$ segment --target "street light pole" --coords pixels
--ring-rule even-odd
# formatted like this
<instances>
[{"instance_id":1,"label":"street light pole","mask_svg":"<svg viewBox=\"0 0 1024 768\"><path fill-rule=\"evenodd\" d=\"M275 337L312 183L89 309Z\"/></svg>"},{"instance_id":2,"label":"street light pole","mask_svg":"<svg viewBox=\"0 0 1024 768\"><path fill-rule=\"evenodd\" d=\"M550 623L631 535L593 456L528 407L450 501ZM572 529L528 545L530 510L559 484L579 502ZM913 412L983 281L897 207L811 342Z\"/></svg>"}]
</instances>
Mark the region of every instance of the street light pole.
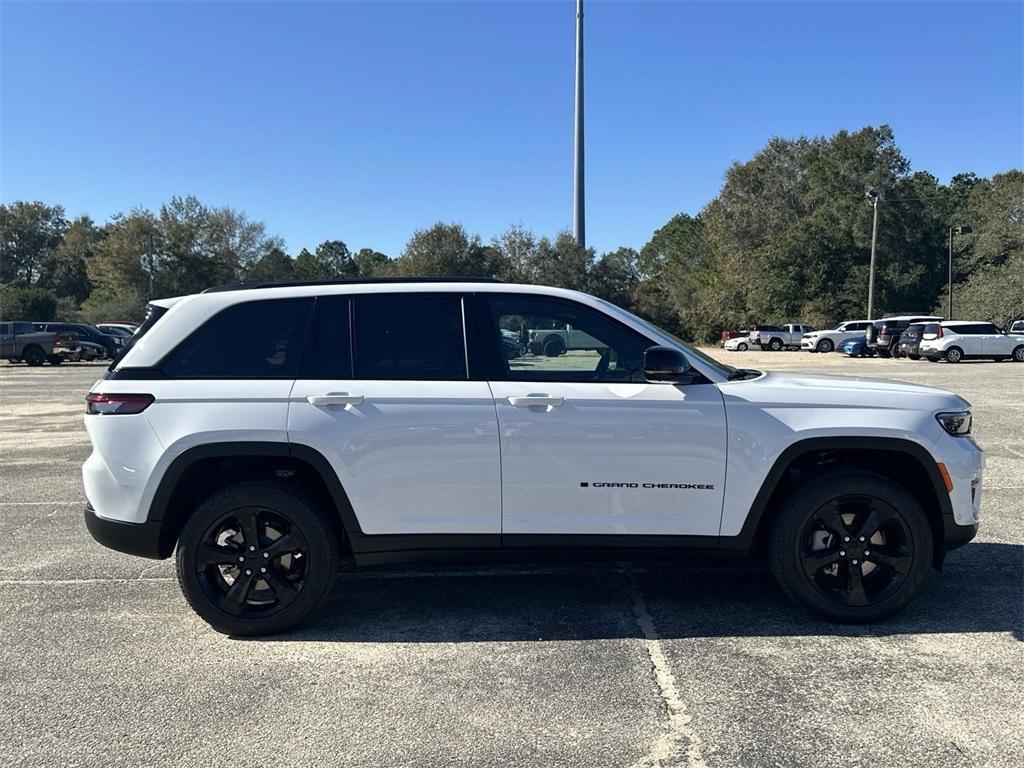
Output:
<instances>
[{"instance_id":1,"label":"street light pole","mask_svg":"<svg viewBox=\"0 0 1024 768\"><path fill-rule=\"evenodd\" d=\"M867 315L867 320L874 320L874 291L875 273L878 219L878 210L879 194L877 190L870 189L867 194L872 201L873 211L873 218L869 275L869 285Z\"/></svg>"},{"instance_id":2,"label":"street light pole","mask_svg":"<svg viewBox=\"0 0 1024 768\"><path fill-rule=\"evenodd\" d=\"M954 252L953 245L953 240L955 233L960 235L972 233L972 227L966 226L949 227L948 240L948 283L947 320L953 319L953 256Z\"/></svg>"},{"instance_id":3,"label":"street light pole","mask_svg":"<svg viewBox=\"0 0 1024 768\"><path fill-rule=\"evenodd\" d=\"M576 21L576 62L575 85L575 112L574 174L574 238L581 247L585 247L584 168L584 69L583 46L583 0L577 0Z\"/></svg>"}]
</instances>

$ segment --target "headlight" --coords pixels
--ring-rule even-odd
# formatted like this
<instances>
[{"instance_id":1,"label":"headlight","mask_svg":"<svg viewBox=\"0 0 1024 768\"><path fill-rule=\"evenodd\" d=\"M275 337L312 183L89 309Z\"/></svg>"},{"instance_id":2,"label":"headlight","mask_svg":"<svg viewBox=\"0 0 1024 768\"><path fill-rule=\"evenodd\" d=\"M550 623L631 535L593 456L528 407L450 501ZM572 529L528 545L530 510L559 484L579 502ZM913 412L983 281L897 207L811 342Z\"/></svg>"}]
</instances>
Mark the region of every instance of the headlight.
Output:
<instances>
[{"instance_id":1,"label":"headlight","mask_svg":"<svg viewBox=\"0 0 1024 768\"><path fill-rule=\"evenodd\" d=\"M936 419L947 433L954 436L965 436L970 434L972 425L972 415L970 411L963 411L959 412L952 412L940 413L936 415Z\"/></svg>"}]
</instances>

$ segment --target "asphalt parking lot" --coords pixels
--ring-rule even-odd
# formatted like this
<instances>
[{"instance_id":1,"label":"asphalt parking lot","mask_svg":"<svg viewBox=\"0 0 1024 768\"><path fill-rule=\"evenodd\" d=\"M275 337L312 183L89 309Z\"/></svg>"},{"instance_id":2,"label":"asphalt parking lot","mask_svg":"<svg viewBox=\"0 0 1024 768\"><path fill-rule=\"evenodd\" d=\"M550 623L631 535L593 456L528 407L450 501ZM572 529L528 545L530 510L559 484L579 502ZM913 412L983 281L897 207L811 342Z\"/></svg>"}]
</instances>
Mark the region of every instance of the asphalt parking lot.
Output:
<instances>
[{"instance_id":1,"label":"asphalt parking lot","mask_svg":"<svg viewBox=\"0 0 1024 768\"><path fill-rule=\"evenodd\" d=\"M274 639L238 640L215 634L188 609L173 577L172 562L142 561L93 544L83 525L79 467L90 451L82 422L83 396L104 368L88 364L35 368L0 364L0 763L12 766L672 766L1024 766L1024 634L1024 365L1005 363L936 364L792 353L713 353L741 366L861 375L934 385L961 393L974 404L976 436L987 452L981 533L975 542L952 554L918 601L896 619L870 627L833 626L808 617L787 601L758 563L605 564L389 568L343 574L330 601L304 628Z\"/></svg>"}]
</instances>

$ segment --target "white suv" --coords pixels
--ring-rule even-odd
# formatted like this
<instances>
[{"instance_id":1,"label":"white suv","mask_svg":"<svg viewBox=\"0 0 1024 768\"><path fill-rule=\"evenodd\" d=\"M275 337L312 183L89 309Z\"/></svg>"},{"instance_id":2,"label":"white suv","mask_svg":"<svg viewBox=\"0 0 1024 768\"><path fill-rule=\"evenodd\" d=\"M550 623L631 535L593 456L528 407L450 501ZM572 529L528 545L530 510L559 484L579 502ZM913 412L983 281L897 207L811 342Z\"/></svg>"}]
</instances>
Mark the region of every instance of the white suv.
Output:
<instances>
[{"instance_id":1,"label":"white suv","mask_svg":"<svg viewBox=\"0 0 1024 768\"><path fill-rule=\"evenodd\" d=\"M94 449L83 468L89 530L98 541L117 550L158 559L176 553L177 576L188 602L217 631L259 635L289 628L309 614L331 589L340 557L351 555L357 565L433 559L521 559L538 552L563 557L661 557L690 550L764 554L784 591L805 607L835 621L872 621L900 610L920 591L929 568L977 533L983 454L971 437L970 404L954 394L909 384L763 372L722 365L640 318L598 298L567 290L483 281L384 281L230 288L156 302L128 348L87 396L86 426ZM524 344L541 329L578 328L600 343L551 357Z\"/></svg>"},{"instance_id":2,"label":"white suv","mask_svg":"<svg viewBox=\"0 0 1024 768\"><path fill-rule=\"evenodd\" d=\"M919 348L920 355L933 362L943 359L951 363L958 363L965 359L984 359L1024 361L1024 334L1007 333L991 323L975 321L945 321L925 324Z\"/></svg>"},{"instance_id":3,"label":"white suv","mask_svg":"<svg viewBox=\"0 0 1024 768\"><path fill-rule=\"evenodd\" d=\"M858 321L845 321L834 329L814 331L803 335L800 346L802 350L813 352L829 353L840 347L842 343L848 340L864 336L871 321L856 320Z\"/></svg>"}]
</instances>

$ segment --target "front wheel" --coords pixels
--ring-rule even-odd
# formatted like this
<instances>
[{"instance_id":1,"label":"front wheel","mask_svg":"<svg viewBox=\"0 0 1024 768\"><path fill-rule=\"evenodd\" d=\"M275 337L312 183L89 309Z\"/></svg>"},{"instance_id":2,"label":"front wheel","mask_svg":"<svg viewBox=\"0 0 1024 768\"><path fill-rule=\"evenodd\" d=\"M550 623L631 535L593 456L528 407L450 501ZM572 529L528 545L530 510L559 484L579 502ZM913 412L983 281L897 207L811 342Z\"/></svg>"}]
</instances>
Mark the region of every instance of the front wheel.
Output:
<instances>
[{"instance_id":1,"label":"front wheel","mask_svg":"<svg viewBox=\"0 0 1024 768\"><path fill-rule=\"evenodd\" d=\"M739 351L740 351L744 352L748 350L748 345L745 343L741 343L737 345L738 352Z\"/></svg>"},{"instance_id":2,"label":"front wheel","mask_svg":"<svg viewBox=\"0 0 1024 768\"><path fill-rule=\"evenodd\" d=\"M1015 348L1012 353L1012 360L1015 362L1020 362L1024 363L1024 345L1020 345Z\"/></svg>"},{"instance_id":3,"label":"front wheel","mask_svg":"<svg viewBox=\"0 0 1024 768\"><path fill-rule=\"evenodd\" d=\"M176 568L179 584L190 606L217 632L248 637L285 631L302 621L322 602L334 583L338 560L338 542L311 499L287 485L261 481L250 481L231 486L213 494L189 518L179 538L176 556Z\"/></svg>"},{"instance_id":4,"label":"front wheel","mask_svg":"<svg viewBox=\"0 0 1024 768\"><path fill-rule=\"evenodd\" d=\"M817 351L823 353L829 353L833 351L834 347L833 342L829 339L824 339L819 341L817 345Z\"/></svg>"},{"instance_id":5,"label":"front wheel","mask_svg":"<svg viewBox=\"0 0 1024 768\"><path fill-rule=\"evenodd\" d=\"M771 351L780 351L783 345L781 339L771 339L768 346Z\"/></svg>"},{"instance_id":6,"label":"front wheel","mask_svg":"<svg viewBox=\"0 0 1024 768\"><path fill-rule=\"evenodd\" d=\"M836 622L874 622L896 613L913 600L922 589L930 567L933 546L930 526L920 505L904 487L880 475L865 471L850 470L825 473L801 485L787 496L771 530L768 555L773 574L784 591L804 608Z\"/></svg>"}]
</instances>

